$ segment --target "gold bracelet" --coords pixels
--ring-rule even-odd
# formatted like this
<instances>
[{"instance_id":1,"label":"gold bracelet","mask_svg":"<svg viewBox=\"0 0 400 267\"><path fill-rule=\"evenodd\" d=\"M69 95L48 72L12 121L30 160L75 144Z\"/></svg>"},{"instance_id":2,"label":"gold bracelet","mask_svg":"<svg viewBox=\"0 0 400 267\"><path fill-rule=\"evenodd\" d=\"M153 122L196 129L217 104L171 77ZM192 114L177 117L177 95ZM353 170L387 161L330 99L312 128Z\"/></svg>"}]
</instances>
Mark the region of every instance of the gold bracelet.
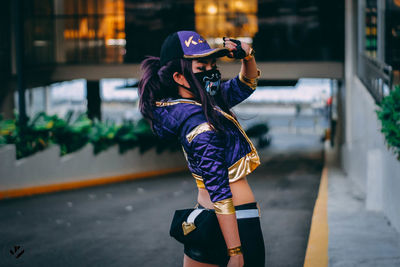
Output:
<instances>
[{"instance_id":1,"label":"gold bracelet","mask_svg":"<svg viewBox=\"0 0 400 267\"><path fill-rule=\"evenodd\" d=\"M243 83L250 87L254 90L256 89L259 77L261 76L261 72L258 68L257 70L257 77L253 78L248 78L242 74L242 72L239 73L239 80Z\"/></svg>"},{"instance_id":2,"label":"gold bracelet","mask_svg":"<svg viewBox=\"0 0 400 267\"><path fill-rule=\"evenodd\" d=\"M229 256L241 255L243 254L242 251L241 246L239 246L232 248L228 248L227 251Z\"/></svg>"},{"instance_id":3,"label":"gold bracelet","mask_svg":"<svg viewBox=\"0 0 400 267\"><path fill-rule=\"evenodd\" d=\"M216 214L233 214L235 213L235 209L233 203L232 198L228 198L220 201L214 202L213 204L215 211Z\"/></svg>"}]
</instances>

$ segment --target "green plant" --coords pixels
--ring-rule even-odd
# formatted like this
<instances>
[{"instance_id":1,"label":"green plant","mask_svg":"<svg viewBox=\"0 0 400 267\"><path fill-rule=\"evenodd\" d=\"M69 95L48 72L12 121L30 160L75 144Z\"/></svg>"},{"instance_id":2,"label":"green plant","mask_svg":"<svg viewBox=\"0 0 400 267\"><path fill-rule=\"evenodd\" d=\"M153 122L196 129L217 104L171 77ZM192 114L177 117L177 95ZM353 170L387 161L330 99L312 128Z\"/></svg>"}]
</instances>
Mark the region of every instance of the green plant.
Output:
<instances>
[{"instance_id":1,"label":"green plant","mask_svg":"<svg viewBox=\"0 0 400 267\"><path fill-rule=\"evenodd\" d=\"M141 153L143 153L148 150L152 148L153 146L157 146L159 144L159 140L153 133L151 129L150 125L146 120L142 118L136 124L133 130L133 132L138 138L139 149Z\"/></svg>"},{"instance_id":2,"label":"green plant","mask_svg":"<svg viewBox=\"0 0 400 267\"><path fill-rule=\"evenodd\" d=\"M13 132L15 131L16 127L15 120L7 119L9 120L3 120L3 117L0 113L0 145L11 144L13 139Z\"/></svg>"},{"instance_id":3,"label":"green plant","mask_svg":"<svg viewBox=\"0 0 400 267\"><path fill-rule=\"evenodd\" d=\"M48 147L52 142L53 132L54 128L58 125L60 119L55 115L51 116L47 115L43 112L36 114L36 115L28 125L29 132L32 136L31 140L35 140L37 146L40 151Z\"/></svg>"},{"instance_id":4,"label":"green plant","mask_svg":"<svg viewBox=\"0 0 400 267\"><path fill-rule=\"evenodd\" d=\"M124 121L120 126L111 121L102 122L96 119L93 121L89 119L85 113L78 114L73 120L74 111L68 111L65 118L60 118L56 115L47 115L43 112L36 114L31 121L28 117L28 123L24 126L20 125L18 114L15 114L15 120L4 120L0 115L0 146L6 144L15 144L16 147L17 159L26 157L46 148L54 143L60 145L60 155L62 156L80 149L85 146L88 142L92 143L94 147L94 154L97 154L116 144L118 144L120 154L137 147L142 154L155 146L156 152L160 153L166 150L175 151L181 148L179 140L161 140L153 133L149 124L144 118L136 122L130 121ZM269 130L268 125L264 124L255 124L246 131L249 137L259 138L259 147L267 146L270 141L266 135Z\"/></svg>"},{"instance_id":5,"label":"green plant","mask_svg":"<svg viewBox=\"0 0 400 267\"><path fill-rule=\"evenodd\" d=\"M51 129L54 122L53 121L57 117L48 116L42 112L35 115L33 119L28 118L26 125L19 125L19 118L17 113L15 120L5 120L0 122L0 134L4 142L8 144L15 144L16 148L16 158L19 159L33 154L39 151L43 150L49 146L51 142Z\"/></svg>"},{"instance_id":6,"label":"green plant","mask_svg":"<svg viewBox=\"0 0 400 267\"><path fill-rule=\"evenodd\" d=\"M105 123L100 121L96 118L93 122L92 127L89 133L89 139L92 144L93 144L94 148L94 154L97 154L103 151L116 144L117 139L115 137L120 127L114 124L116 123L107 121Z\"/></svg>"},{"instance_id":7,"label":"green plant","mask_svg":"<svg viewBox=\"0 0 400 267\"><path fill-rule=\"evenodd\" d=\"M6 139L2 136L0 136L0 147L6 144L7 144Z\"/></svg>"},{"instance_id":8,"label":"green plant","mask_svg":"<svg viewBox=\"0 0 400 267\"><path fill-rule=\"evenodd\" d=\"M134 133L134 123L131 121L124 121L123 123L115 135L116 142L118 143L119 151L122 154L131 149L135 148L139 144L139 140L138 136Z\"/></svg>"},{"instance_id":9,"label":"green plant","mask_svg":"<svg viewBox=\"0 0 400 267\"><path fill-rule=\"evenodd\" d=\"M388 96L384 97L382 101L379 105L380 109L375 111L380 121L382 126L381 131L384 134L386 143L389 149L392 149L396 155L398 160L400 160L400 86L396 86L394 90L392 90Z\"/></svg>"},{"instance_id":10,"label":"green plant","mask_svg":"<svg viewBox=\"0 0 400 267\"><path fill-rule=\"evenodd\" d=\"M78 115L76 119L72 121L72 116L73 112L69 111L66 116L66 120L59 120L54 128L54 142L60 145L60 155L62 156L69 153L74 152L80 149L86 145L89 141L89 134L91 127L92 121L88 118L86 113L82 113Z\"/></svg>"}]
</instances>

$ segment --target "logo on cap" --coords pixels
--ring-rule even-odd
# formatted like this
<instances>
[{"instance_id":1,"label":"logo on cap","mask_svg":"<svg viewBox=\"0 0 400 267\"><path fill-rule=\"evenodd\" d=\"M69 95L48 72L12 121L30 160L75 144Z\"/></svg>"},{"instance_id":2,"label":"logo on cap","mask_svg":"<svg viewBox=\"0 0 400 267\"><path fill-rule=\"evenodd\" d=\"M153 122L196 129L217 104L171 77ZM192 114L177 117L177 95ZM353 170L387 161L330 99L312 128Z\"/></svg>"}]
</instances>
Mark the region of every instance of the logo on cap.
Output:
<instances>
[{"instance_id":1,"label":"logo on cap","mask_svg":"<svg viewBox=\"0 0 400 267\"><path fill-rule=\"evenodd\" d=\"M193 35L189 37L189 39L184 41L187 48L188 46L189 48L190 44L197 45L198 43L202 43L205 41L199 38L197 42L193 40Z\"/></svg>"}]
</instances>

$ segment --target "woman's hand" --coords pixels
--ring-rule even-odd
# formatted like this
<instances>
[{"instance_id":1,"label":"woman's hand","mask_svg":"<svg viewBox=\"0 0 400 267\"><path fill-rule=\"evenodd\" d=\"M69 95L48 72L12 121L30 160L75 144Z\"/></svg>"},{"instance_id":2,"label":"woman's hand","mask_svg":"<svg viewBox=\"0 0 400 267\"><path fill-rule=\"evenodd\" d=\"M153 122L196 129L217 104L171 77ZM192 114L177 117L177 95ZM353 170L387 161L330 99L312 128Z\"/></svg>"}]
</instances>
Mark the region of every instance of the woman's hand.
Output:
<instances>
[{"instance_id":1,"label":"woman's hand","mask_svg":"<svg viewBox=\"0 0 400 267\"><path fill-rule=\"evenodd\" d=\"M231 38L225 37L224 38L224 46L228 48L231 52L230 51L229 57L233 58L234 56L233 51L237 49L237 44L234 42L229 39ZM240 43L243 50L245 51L247 57L248 54L249 56L250 50L250 45L242 41Z\"/></svg>"},{"instance_id":2,"label":"woman's hand","mask_svg":"<svg viewBox=\"0 0 400 267\"><path fill-rule=\"evenodd\" d=\"M229 261L227 267L243 267L244 263L244 259L242 254L240 255L231 256Z\"/></svg>"},{"instance_id":3,"label":"woman's hand","mask_svg":"<svg viewBox=\"0 0 400 267\"><path fill-rule=\"evenodd\" d=\"M249 59L242 59L242 64L241 71L242 75L250 79L257 78L259 77L259 73L258 70L254 56ZM237 50L237 44L227 37L223 37L224 42L224 46L228 48L230 50L230 54L227 56L233 58L234 56L233 50ZM240 43L242 49L245 51L247 57L250 53L251 49L250 45L244 42ZM253 84L249 85L250 86L255 89L256 85L256 82L253 86Z\"/></svg>"}]
</instances>

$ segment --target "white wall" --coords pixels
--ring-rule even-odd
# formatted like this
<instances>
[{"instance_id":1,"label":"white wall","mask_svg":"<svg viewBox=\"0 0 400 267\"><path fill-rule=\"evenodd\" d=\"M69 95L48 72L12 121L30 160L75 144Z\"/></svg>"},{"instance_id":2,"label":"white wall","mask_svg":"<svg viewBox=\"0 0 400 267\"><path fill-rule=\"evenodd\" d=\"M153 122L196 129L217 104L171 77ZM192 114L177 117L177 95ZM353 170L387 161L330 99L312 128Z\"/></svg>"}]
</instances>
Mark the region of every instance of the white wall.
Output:
<instances>
[{"instance_id":1,"label":"white wall","mask_svg":"<svg viewBox=\"0 0 400 267\"><path fill-rule=\"evenodd\" d=\"M46 185L79 181L125 175L142 173L154 171L178 168L184 169L187 165L181 150L172 153L168 151L159 154L153 149L140 154L138 149L129 150L124 154L119 154L117 144L107 150L100 153L96 156L93 153L93 146L89 144L79 151L60 157L59 147L54 145L43 151L37 153L29 157L15 160L15 149L14 145L8 145L0 149L0 191Z\"/></svg>"},{"instance_id":2,"label":"white wall","mask_svg":"<svg viewBox=\"0 0 400 267\"><path fill-rule=\"evenodd\" d=\"M346 111L346 119L351 126L351 130L345 132L351 134L351 136L346 136L347 143L342 147L342 165L348 176L365 195L365 201L367 209L384 211L383 212L400 233L400 161L397 160L395 155L386 147L384 135L380 132L381 124L375 112L379 108L375 103L372 97L359 79L355 75L348 84L346 96L347 105L350 109Z\"/></svg>"}]
</instances>

